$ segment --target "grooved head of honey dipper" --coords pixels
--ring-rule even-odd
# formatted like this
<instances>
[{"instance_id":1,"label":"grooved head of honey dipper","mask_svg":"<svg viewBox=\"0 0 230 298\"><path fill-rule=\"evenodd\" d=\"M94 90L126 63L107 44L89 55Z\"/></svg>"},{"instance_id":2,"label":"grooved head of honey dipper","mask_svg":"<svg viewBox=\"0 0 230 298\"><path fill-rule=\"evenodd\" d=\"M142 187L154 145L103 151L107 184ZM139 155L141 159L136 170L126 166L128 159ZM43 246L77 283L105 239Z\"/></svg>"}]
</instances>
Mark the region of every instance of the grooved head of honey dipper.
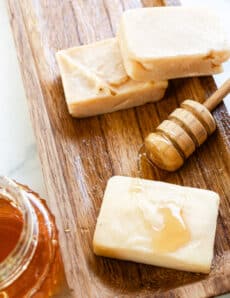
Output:
<instances>
[{"instance_id":1,"label":"grooved head of honey dipper","mask_svg":"<svg viewBox=\"0 0 230 298\"><path fill-rule=\"evenodd\" d=\"M174 171L181 167L183 165L184 161L180 154L174 146L172 142L165 136L161 134L157 133L150 133L145 140L145 146L147 155L150 160L160 168L169 171Z\"/></svg>"},{"instance_id":2,"label":"grooved head of honey dipper","mask_svg":"<svg viewBox=\"0 0 230 298\"><path fill-rule=\"evenodd\" d=\"M214 118L208 109L202 104L196 101L188 99L181 103L181 107L193 113L193 114L202 124L205 128L208 134L209 135L210 135L215 131L216 127L215 119Z\"/></svg>"}]
</instances>

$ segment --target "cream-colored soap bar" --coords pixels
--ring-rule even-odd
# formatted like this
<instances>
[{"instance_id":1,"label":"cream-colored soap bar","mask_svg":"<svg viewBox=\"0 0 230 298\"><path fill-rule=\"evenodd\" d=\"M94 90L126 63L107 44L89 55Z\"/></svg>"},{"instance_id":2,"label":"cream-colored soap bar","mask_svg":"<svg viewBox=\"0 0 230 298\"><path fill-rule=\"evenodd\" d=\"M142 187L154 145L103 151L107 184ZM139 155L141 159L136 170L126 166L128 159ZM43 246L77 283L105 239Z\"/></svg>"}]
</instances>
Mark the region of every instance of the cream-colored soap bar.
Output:
<instances>
[{"instance_id":1,"label":"cream-colored soap bar","mask_svg":"<svg viewBox=\"0 0 230 298\"><path fill-rule=\"evenodd\" d=\"M147 82L136 82L129 78L124 68L117 40L116 38L113 38L91 44L60 51L56 54L61 74L66 100L70 114L76 117L84 117L111 112L132 107L159 100L162 98L167 87L167 81L155 82L151 81Z\"/></svg>"},{"instance_id":2,"label":"cream-colored soap bar","mask_svg":"<svg viewBox=\"0 0 230 298\"><path fill-rule=\"evenodd\" d=\"M222 71L222 63L230 57L230 46L227 41L218 17L213 12L206 8L178 7L157 7L153 8L144 8L129 10L123 14L118 34L119 42L126 70L129 76L136 80L144 81L151 80L162 80L182 77L208 75L218 73Z\"/></svg>"},{"instance_id":3,"label":"cream-colored soap bar","mask_svg":"<svg viewBox=\"0 0 230 298\"><path fill-rule=\"evenodd\" d=\"M219 201L219 197L217 193L211 191L181 186L160 182L128 177L114 176L108 182L97 223L93 241L93 245L95 254L110 257L177 269L181 270L206 273L210 271L211 264L212 260Z\"/></svg>"}]
</instances>

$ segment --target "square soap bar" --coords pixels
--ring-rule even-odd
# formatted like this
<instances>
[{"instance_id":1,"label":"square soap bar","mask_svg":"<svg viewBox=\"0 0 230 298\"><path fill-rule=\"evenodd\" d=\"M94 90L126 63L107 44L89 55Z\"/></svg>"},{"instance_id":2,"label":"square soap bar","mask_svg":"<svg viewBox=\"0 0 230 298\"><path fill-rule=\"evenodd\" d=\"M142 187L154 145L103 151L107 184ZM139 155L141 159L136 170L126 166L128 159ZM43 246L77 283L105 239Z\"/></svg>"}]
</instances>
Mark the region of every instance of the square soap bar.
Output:
<instances>
[{"instance_id":1,"label":"square soap bar","mask_svg":"<svg viewBox=\"0 0 230 298\"><path fill-rule=\"evenodd\" d=\"M222 63L230 57L230 46L226 39L223 29L218 18L213 12L206 8L182 7L156 7L154 8L142 8L125 11L122 17L118 33L119 42L126 70L129 76L136 80L144 81L151 80L161 80L185 77L207 75L218 73L222 71Z\"/></svg>"},{"instance_id":2,"label":"square soap bar","mask_svg":"<svg viewBox=\"0 0 230 298\"><path fill-rule=\"evenodd\" d=\"M111 38L106 40L87 45L59 51L56 55L60 70L67 104L70 114L76 117L84 117L111 112L132 107L159 100L163 97L168 84L167 81L153 82L154 81L144 82L136 82L129 78L124 68L117 40L116 38Z\"/></svg>"},{"instance_id":3,"label":"square soap bar","mask_svg":"<svg viewBox=\"0 0 230 298\"><path fill-rule=\"evenodd\" d=\"M211 191L194 188L175 185L162 182L119 176L114 176L108 181L103 200L94 235L93 244L95 254L108 257L127 260L165 267L188 271L209 273L213 256L213 251L219 202L219 197L217 193Z\"/></svg>"}]
</instances>

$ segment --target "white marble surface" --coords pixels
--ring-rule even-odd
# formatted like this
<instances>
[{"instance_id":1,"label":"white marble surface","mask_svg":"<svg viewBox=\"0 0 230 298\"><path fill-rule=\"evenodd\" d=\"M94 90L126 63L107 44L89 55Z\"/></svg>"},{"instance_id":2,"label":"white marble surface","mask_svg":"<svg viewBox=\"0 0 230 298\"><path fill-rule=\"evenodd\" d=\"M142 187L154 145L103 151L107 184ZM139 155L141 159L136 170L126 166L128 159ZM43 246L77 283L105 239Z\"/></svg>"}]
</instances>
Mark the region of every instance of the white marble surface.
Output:
<instances>
[{"instance_id":1,"label":"white marble surface","mask_svg":"<svg viewBox=\"0 0 230 298\"><path fill-rule=\"evenodd\" d=\"M46 192L43 181L40 164L38 159L35 141L30 120L29 118L27 104L23 87L12 36L7 16L5 4L5 0L0 0L0 65L1 69L0 74L0 87L1 91L0 102L0 144L0 174L9 176L16 179L20 182L28 185L33 189L46 197ZM217 1L205 0L182 0L183 5L207 5L214 8L221 17L230 39L230 20L229 16L230 8L230 0L221 0ZM218 86L228 77L230 77L230 61L225 66L225 72L215 77ZM230 112L230 96L225 101Z\"/></svg>"},{"instance_id":2,"label":"white marble surface","mask_svg":"<svg viewBox=\"0 0 230 298\"><path fill-rule=\"evenodd\" d=\"M0 0L0 65L1 69L0 74L0 87L1 91L0 102L0 145L0 175L7 175L17 180L22 183L29 185L33 189L38 192L44 197L46 193L41 172L41 169L37 154L35 141L28 112L27 104L18 65L16 54L5 5L5 0Z\"/></svg>"}]
</instances>

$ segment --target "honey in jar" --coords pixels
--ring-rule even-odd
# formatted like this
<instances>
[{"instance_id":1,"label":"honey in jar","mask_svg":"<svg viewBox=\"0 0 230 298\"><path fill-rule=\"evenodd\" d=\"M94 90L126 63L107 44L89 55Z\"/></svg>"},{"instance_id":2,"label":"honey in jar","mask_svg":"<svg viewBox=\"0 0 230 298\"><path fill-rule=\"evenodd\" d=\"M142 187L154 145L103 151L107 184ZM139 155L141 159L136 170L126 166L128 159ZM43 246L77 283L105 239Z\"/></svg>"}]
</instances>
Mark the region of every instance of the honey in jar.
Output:
<instances>
[{"instance_id":1,"label":"honey in jar","mask_svg":"<svg viewBox=\"0 0 230 298\"><path fill-rule=\"evenodd\" d=\"M22 298L26 297L41 298L45 298L52 297L62 291L66 284L64 274L63 265L59 249L57 228L56 228L54 218L50 212L44 200L26 187L19 184L6 177L0 177L0 298Z\"/></svg>"}]
</instances>

